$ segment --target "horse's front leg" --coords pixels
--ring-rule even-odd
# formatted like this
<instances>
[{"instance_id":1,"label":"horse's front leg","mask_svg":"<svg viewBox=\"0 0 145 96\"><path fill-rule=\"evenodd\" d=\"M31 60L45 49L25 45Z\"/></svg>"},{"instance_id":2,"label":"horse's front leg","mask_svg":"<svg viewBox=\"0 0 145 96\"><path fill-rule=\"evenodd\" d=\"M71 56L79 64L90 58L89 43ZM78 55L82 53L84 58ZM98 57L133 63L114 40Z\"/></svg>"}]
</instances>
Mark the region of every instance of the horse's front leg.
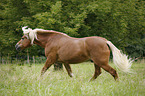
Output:
<instances>
[{"instance_id":1,"label":"horse's front leg","mask_svg":"<svg viewBox=\"0 0 145 96\"><path fill-rule=\"evenodd\" d=\"M55 63L56 59L55 58L47 57L47 59L44 66L41 71L41 76L45 73L47 69L49 69L50 66Z\"/></svg>"},{"instance_id":2,"label":"horse's front leg","mask_svg":"<svg viewBox=\"0 0 145 96\"><path fill-rule=\"evenodd\" d=\"M73 77L73 74L71 68L69 64L64 64L65 67L67 71L69 76L72 77Z\"/></svg>"}]
</instances>

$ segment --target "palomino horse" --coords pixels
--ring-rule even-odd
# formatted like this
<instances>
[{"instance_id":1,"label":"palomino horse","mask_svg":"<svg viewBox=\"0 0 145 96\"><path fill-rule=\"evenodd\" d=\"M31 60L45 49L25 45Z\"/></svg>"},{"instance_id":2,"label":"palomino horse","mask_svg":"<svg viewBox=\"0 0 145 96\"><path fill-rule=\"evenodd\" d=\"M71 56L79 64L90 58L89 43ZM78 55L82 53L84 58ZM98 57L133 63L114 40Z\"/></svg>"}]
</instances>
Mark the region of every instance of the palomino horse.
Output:
<instances>
[{"instance_id":1,"label":"palomino horse","mask_svg":"<svg viewBox=\"0 0 145 96\"><path fill-rule=\"evenodd\" d=\"M40 45L41 47L45 48L45 54L47 58L46 62L44 66L41 71L41 75L43 75L50 66L56 62L60 62L63 63L67 71L69 76L71 77L73 76L72 71L70 65L71 64L79 63L84 61L90 59L94 62L95 72L92 78L90 79L92 80L96 79L101 73L101 68L108 72L113 76L115 80L119 78L118 77L116 70L112 68L112 67L108 65L110 53L110 49L109 48L110 47L112 51L113 55L113 60L116 66L121 70L125 72L130 72L130 70L131 64L132 64L130 59L127 59L127 56L124 54L120 52L120 50L115 47L111 42L104 38L96 36L81 38L74 38L67 35L63 33L54 31L52 30L34 29L35 30L29 29L31 28L25 29L28 27L24 27L22 28L24 35L22 38L15 46L17 50L22 50L34 44ZM110 46L108 48L107 44Z\"/></svg>"}]
</instances>

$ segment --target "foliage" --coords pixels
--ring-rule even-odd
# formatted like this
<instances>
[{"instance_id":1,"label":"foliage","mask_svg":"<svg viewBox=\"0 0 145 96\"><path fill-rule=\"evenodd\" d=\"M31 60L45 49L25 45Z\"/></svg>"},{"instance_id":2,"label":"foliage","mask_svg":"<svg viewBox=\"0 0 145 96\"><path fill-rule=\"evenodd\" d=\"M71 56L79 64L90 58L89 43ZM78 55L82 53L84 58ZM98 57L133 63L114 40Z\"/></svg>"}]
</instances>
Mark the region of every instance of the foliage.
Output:
<instances>
[{"instance_id":1,"label":"foliage","mask_svg":"<svg viewBox=\"0 0 145 96\"><path fill-rule=\"evenodd\" d=\"M73 79L68 76L66 71L55 71L52 67L45 73L43 77L40 78L40 71L43 66L44 65L38 64L32 65L30 68L29 65L19 66L15 65L17 64L9 65L10 64L5 65L1 64L0 67L0 95L3 96L7 96L11 95L18 96L144 96L145 94L144 90L145 88L145 63L133 63L132 67L135 73L133 74L126 74L118 71L120 81L116 82L111 75L106 72L102 70L102 73L95 81L89 82L88 81L91 77L94 72L94 66L88 62L87 62L80 64L76 65L72 65L71 64L74 75ZM113 67L114 64L109 64Z\"/></svg>"},{"instance_id":2,"label":"foliage","mask_svg":"<svg viewBox=\"0 0 145 96\"><path fill-rule=\"evenodd\" d=\"M49 29L58 31L66 33L71 36L75 37L98 36L104 37L113 42L117 47L133 57L144 57L145 55L145 26L145 1L143 0L88 0L33 0L3 0L0 5L1 11L0 20L0 28L1 26L0 33L0 51L2 55L7 55L8 53L12 56L18 54L15 50L14 46L19 39L22 35L21 26L28 26L32 28L36 28ZM35 46L30 49L31 55L45 54L44 53L43 49L37 46Z\"/></svg>"}]
</instances>

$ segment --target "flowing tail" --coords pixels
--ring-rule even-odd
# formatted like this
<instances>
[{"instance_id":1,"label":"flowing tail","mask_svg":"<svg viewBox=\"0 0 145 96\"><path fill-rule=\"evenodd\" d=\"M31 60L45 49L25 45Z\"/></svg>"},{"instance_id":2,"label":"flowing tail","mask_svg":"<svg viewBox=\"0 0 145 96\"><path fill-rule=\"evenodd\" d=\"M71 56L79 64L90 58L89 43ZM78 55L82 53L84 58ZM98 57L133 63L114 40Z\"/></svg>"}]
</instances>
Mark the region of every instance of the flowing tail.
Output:
<instances>
[{"instance_id":1,"label":"flowing tail","mask_svg":"<svg viewBox=\"0 0 145 96\"><path fill-rule=\"evenodd\" d=\"M124 72L128 72L131 73L132 72L131 69L130 70L133 60L132 61L130 57L128 60L128 56L124 54L117 48L109 41L105 42L108 44L112 51L113 57L113 61L116 66L121 70Z\"/></svg>"}]
</instances>

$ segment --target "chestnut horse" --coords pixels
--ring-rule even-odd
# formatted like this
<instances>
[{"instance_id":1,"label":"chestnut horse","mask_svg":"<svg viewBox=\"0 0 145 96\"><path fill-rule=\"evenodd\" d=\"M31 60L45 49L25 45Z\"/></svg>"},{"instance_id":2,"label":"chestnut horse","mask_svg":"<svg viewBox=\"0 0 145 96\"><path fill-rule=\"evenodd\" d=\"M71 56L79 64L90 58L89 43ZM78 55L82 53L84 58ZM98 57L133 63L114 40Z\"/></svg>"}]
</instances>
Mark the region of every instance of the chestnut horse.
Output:
<instances>
[{"instance_id":1,"label":"chestnut horse","mask_svg":"<svg viewBox=\"0 0 145 96\"><path fill-rule=\"evenodd\" d=\"M129 59L126 58L128 57L124 54L120 52L120 50L115 47L111 42L104 38L96 36L81 38L74 38L67 35L63 33L50 30L36 29L32 30L31 28L25 29L28 27L27 26L22 28L24 35L23 35L21 40L15 46L17 50L22 50L33 45L34 44L40 45L41 47L45 48L45 54L47 58L46 62L44 66L41 71L41 75L43 75L50 66L56 62L60 62L63 63L67 71L69 76L71 77L73 76L72 71L70 65L71 64L79 63L90 59L94 62L95 71L93 77L89 80L93 80L97 78L101 73L101 68L108 72L113 76L115 80L118 79L118 75L115 69L108 65L110 53L110 48L111 49L113 54L113 60L116 66L121 70L125 72L130 72L130 68L132 63L133 62Z\"/></svg>"}]
</instances>

